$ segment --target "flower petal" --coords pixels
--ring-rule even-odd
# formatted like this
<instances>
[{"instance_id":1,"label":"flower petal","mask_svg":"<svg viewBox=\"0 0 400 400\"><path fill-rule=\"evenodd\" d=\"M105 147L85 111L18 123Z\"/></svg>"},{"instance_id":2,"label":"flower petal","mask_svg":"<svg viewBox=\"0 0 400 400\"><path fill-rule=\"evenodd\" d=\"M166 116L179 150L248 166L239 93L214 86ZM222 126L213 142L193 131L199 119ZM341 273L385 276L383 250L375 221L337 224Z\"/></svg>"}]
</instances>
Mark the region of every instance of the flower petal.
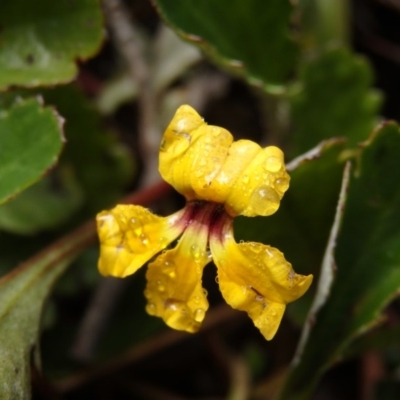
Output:
<instances>
[{"instance_id":1,"label":"flower petal","mask_svg":"<svg viewBox=\"0 0 400 400\"><path fill-rule=\"evenodd\" d=\"M279 207L281 199L289 186L290 177L286 172L283 153L279 148L272 146L262 148L254 144L252 148L251 160L240 173L226 200L225 208L230 215L259 216L266 216L271 215L276 212ZM246 153L248 145L242 141L237 141L235 152L231 151L230 157L235 160L239 159L245 148Z\"/></svg>"},{"instance_id":2,"label":"flower petal","mask_svg":"<svg viewBox=\"0 0 400 400\"><path fill-rule=\"evenodd\" d=\"M219 171L227 156L229 147L233 141L232 135L225 129L214 126L208 126L192 107L184 105L179 108L165 131L160 149L159 162L159 171L164 179L189 200L200 199L218 202L225 200L217 198L218 194L214 189L210 189L210 185Z\"/></svg>"},{"instance_id":3,"label":"flower petal","mask_svg":"<svg viewBox=\"0 0 400 400\"><path fill-rule=\"evenodd\" d=\"M140 206L130 205L119 205L111 210L101 212L97 216L97 225L100 242L100 256L98 266L102 275L111 275L117 277L124 277L134 273L152 257L163 249L181 234L185 226L181 219L184 213L185 209L165 218L154 215L148 210Z\"/></svg>"},{"instance_id":4,"label":"flower petal","mask_svg":"<svg viewBox=\"0 0 400 400\"><path fill-rule=\"evenodd\" d=\"M210 246L214 261L218 269L218 276L220 289L226 302L234 308L247 312L250 317L267 340L271 340L277 331L287 303L294 301L303 295L309 287L312 281L312 275L305 276L296 274L281 252L273 247L253 242L236 244L231 233L227 233L222 241L217 237L211 237Z\"/></svg>"},{"instance_id":5,"label":"flower petal","mask_svg":"<svg viewBox=\"0 0 400 400\"><path fill-rule=\"evenodd\" d=\"M282 151L273 145L263 149L257 144L248 140L241 140L234 142L231 134L223 128L207 125L194 109L189 106L185 105L179 108L165 131L160 149L159 168L162 177L189 200L204 200L217 203L225 203L226 210L232 216L242 215L249 216L261 215L265 216L273 214L278 208L282 197L289 185L290 178L285 169L285 165Z\"/></svg>"},{"instance_id":6,"label":"flower petal","mask_svg":"<svg viewBox=\"0 0 400 400\"><path fill-rule=\"evenodd\" d=\"M185 231L176 248L164 252L153 262L149 264L146 276L148 282L145 292L148 303L145 310L150 314L161 317L167 325L175 329L190 332L197 332L208 308L208 303L205 292L202 286L202 275L204 267L210 260L206 251L208 228L194 221Z\"/></svg>"}]
</instances>

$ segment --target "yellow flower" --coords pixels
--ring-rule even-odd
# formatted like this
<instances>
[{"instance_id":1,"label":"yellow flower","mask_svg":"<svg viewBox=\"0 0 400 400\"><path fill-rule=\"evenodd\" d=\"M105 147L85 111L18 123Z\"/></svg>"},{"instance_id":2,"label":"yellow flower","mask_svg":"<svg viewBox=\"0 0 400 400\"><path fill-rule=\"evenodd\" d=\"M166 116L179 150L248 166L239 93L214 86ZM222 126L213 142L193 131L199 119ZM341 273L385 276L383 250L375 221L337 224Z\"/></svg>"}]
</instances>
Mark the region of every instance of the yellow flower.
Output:
<instances>
[{"instance_id":1,"label":"yellow flower","mask_svg":"<svg viewBox=\"0 0 400 400\"><path fill-rule=\"evenodd\" d=\"M236 244L233 233L233 218L238 215L251 216L265 216L273 214L278 208L282 197L289 185L289 177L286 171L282 151L274 146L263 148L248 139L234 142L231 134L223 128L207 125L191 106L184 105L179 108L165 132L161 143L159 169L162 177L188 200L184 209L168 217L163 218L155 215L143 207L132 205L118 205L114 209L101 212L97 217L98 229L101 245L99 269L102 274L123 277L132 274L160 251L164 250L148 267L145 294L147 301L146 309L149 314L160 317L172 328L194 333L199 329L209 306L206 293L202 286L202 274L204 268L212 259L217 267L220 290L226 302L235 309L245 310L267 340L272 339L278 328L287 303L294 301L306 292L312 281L312 275L304 276L295 273L280 251L267 245L252 242ZM164 249L181 235L177 247L165 251Z\"/></svg>"}]
</instances>

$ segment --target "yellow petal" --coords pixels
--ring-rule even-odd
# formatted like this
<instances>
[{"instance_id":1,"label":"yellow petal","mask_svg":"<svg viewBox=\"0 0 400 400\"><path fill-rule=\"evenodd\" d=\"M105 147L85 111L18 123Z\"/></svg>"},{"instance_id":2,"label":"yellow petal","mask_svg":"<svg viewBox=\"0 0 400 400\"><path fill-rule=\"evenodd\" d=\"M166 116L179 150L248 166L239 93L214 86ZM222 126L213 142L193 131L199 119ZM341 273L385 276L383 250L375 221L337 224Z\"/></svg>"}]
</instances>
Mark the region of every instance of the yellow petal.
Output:
<instances>
[{"instance_id":1,"label":"yellow petal","mask_svg":"<svg viewBox=\"0 0 400 400\"><path fill-rule=\"evenodd\" d=\"M228 150L233 140L232 135L225 129L213 126L208 126L191 106L184 105L179 108L165 132L161 143L159 159L159 170L163 178L179 192L183 194L188 200L199 199L218 202L216 191L209 188L213 180L218 173L227 156Z\"/></svg>"},{"instance_id":2,"label":"yellow petal","mask_svg":"<svg viewBox=\"0 0 400 400\"><path fill-rule=\"evenodd\" d=\"M130 205L119 205L111 210L101 212L97 216L97 226L100 243L100 256L98 266L101 273L106 276L111 275L117 277L124 277L134 273L152 257L163 249L180 235L184 228L184 224L180 220L185 210L183 210L165 218L154 215L148 210L140 206Z\"/></svg>"},{"instance_id":3,"label":"yellow petal","mask_svg":"<svg viewBox=\"0 0 400 400\"><path fill-rule=\"evenodd\" d=\"M202 275L204 267L210 260L206 251L208 228L194 221L185 231L176 248L164 252L153 262L149 264L146 276L148 282L145 292L148 303L145 309L148 313L162 318L169 327L189 332L197 332L208 308L208 303L205 292L202 286Z\"/></svg>"},{"instance_id":4,"label":"yellow petal","mask_svg":"<svg viewBox=\"0 0 400 400\"><path fill-rule=\"evenodd\" d=\"M274 146L270 146L263 149L257 145L258 149L253 145L251 160L242 171L238 171L238 177L231 189L230 193L225 202L225 207L228 213L233 216L237 215L252 216L266 216L271 215L276 212L279 207L282 198L289 185L290 178L286 171L283 152L278 148ZM245 148L247 152L248 144L238 140L236 152L229 155L237 161ZM244 149L240 149L243 145Z\"/></svg>"},{"instance_id":5,"label":"yellow petal","mask_svg":"<svg viewBox=\"0 0 400 400\"><path fill-rule=\"evenodd\" d=\"M189 200L199 199L217 203L225 203L226 210L232 216L240 215L251 216L261 215L265 216L273 214L278 208L282 197L289 185L289 176L286 171L282 151L276 147L270 146L263 149L257 144L248 140L241 140L234 142L231 134L223 128L207 125L196 112L190 106L184 105L179 108L165 132L160 149L160 160L159 169L162 177Z\"/></svg>"},{"instance_id":6,"label":"yellow petal","mask_svg":"<svg viewBox=\"0 0 400 400\"><path fill-rule=\"evenodd\" d=\"M218 269L218 276L220 289L226 302L234 308L247 312L250 317L267 340L271 340L277 331L287 303L294 301L303 295L309 287L312 281L312 275L305 276L296 274L281 252L273 247L253 242L236 244L231 233L227 233L222 241L218 238L211 237L210 246L214 261Z\"/></svg>"}]
</instances>

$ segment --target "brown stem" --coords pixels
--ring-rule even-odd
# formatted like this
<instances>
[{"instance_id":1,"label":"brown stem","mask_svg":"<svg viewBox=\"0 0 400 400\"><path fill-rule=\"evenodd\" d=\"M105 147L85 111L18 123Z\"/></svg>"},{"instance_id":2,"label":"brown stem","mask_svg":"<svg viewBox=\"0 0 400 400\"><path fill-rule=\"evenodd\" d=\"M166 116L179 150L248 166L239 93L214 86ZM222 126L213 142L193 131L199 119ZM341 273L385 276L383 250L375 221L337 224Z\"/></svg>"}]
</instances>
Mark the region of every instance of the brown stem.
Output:
<instances>
[{"instance_id":1,"label":"brown stem","mask_svg":"<svg viewBox=\"0 0 400 400\"><path fill-rule=\"evenodd\" d=\"M140 149L145 165L145 170L142 180L141 185L146 186L155 182L158 177L158 173L156 169L160 136L159 130L157 124L157 115L155 97L151 82L150 69L144 53L138 29L130 19L128 11L121 0L103 0L103 4L106 18L113 35L115 44L127 63L130 74L133 80L138 86L139 120L139 143Z\"/></svg>"}]
</instances>

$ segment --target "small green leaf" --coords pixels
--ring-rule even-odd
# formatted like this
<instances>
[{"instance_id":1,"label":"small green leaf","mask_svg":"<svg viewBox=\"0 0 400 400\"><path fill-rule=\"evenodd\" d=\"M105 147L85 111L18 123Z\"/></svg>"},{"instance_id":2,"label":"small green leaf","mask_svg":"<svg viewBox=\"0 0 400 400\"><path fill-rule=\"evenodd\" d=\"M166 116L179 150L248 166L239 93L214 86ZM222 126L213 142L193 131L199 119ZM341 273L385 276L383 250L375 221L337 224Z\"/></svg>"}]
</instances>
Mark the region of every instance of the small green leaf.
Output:
<instances>
[{"instance_id":1,"label":"small green leaf","mask_svg":"<svg viewBox=\"0 0 400 400\"><path fill-rule=\"evenodd\" d=\"M43 305L55 281L68 265L94 238L94 223L77 231L61 240L7 275L0 279L0 374L1 378L0 393L0 399L30 399L30 376L31 354L35 355L34 359L38 361L37 342Z\"/></svg>"},{"instance_id":2,"label":"small green leaf","mask_svg":"<svg viewBox=\"0 0 400 400\"><path fill-rule=\"evenodd\" d=\"M365 140L376 124L381 99L379 94L371 89L373 77L371 68L367 61L343 48L329 49L312 59L303 62L300 72L300 91L292 97L294 132L293 138L295 154L301 154L321 141L334 137L346 137L349 147L355 147L360 142Z\"/></svg>"},{"instance_id":3,"label":"small green leaf","mask_svg":"<svg viewBox=\"0 0 400 400\"><path fill-rule=\"evenodd\" d=\"M77 1L63 0L39 0L35 1L17 0L1 0L0 5L0 90L12 85L32 86L48 85L67 82L73 79L77 72L76 59L85 59L91 56L98 50L103 38L102 15L98 0L81 0Z\"/></svg>"},{"instance_id":4,"label":"small green leaf","mask_svg":"<svg viewBox=\"0 0 400 400\"><path fill-rule=\"evenodd\" d=\"M37 99L31 99L17 102L8 109L0 109L0 205L36 181L51 167L56 163L64 141L62 129L62 120L52 108L43 107Z\"/></svg>"},{"instance_id":5,"label":"small green leaf","mask_svg":"<svg viewBox=\"0 0 400 400\"><path fill-rule=\"evenodd\" d=\"M400 129L395 123L387 123L378 129L366 143L361 151L360 162L351 181L341 231L339 235L335 255L337 273L328 301L317 315L308 340L301 358L291 371L281 396L282 399L308 399L319 378L326 369L341 357L354 338L366 332L380 321L382 310L389 301L399 293L400 285L400 188Z\"/></svg>"},{"instance_id":6,"label":"small green leaf","mask_svg":"<svg viewBox=\"0 0 400 400\"><path fill-rule=\"evenodd\" d=\"M197 45L213 59L229 69L238 73L244 74L249 81L257 81L263 84L280 85L288 79L296 58L297 50L289 35L289 25L292 9L289 0L221 0L217 1L211 0L177 0L173 1L163 0L154 0L160 13L182 38Z\"/></svg>"},{"instance_id":7,"label":"small green leaf","mask_svg":"<svg viewBox=\"0 0 400 400\"><path fill-rule=\"evenodd\" d=\"M32 234L47 229L53 228L59 225L65 221L82 205L83 199L83 193L70 171L65 169L57 172L57 171L45 177L37 183L29 188L7 203L0 207L0 229L17 234Z\"/></svg>"},{"instance_id":8,"label":"small green leaf","mask_svg":"<svg viewBox=\"0 0 400 400\"><path fill-rule=\"evenodd\" d=\"M76 180L84 193L87 212L94 213L118 200L122 196L125 189L130 183L134 172L134 163L132 157L127 148L117 137L104 129L98 114L82 93L74 84L50 89L43 89L39 91L47 104L53 104L66 120L65 131L67 142L59 161L59 168L70 170L72 175L71 179ZM16 98L25 98L39 95L37 90L21 90L0 94L0 107L6 107L10 104L14 103Z\"/></svg>"}]
</instances>

